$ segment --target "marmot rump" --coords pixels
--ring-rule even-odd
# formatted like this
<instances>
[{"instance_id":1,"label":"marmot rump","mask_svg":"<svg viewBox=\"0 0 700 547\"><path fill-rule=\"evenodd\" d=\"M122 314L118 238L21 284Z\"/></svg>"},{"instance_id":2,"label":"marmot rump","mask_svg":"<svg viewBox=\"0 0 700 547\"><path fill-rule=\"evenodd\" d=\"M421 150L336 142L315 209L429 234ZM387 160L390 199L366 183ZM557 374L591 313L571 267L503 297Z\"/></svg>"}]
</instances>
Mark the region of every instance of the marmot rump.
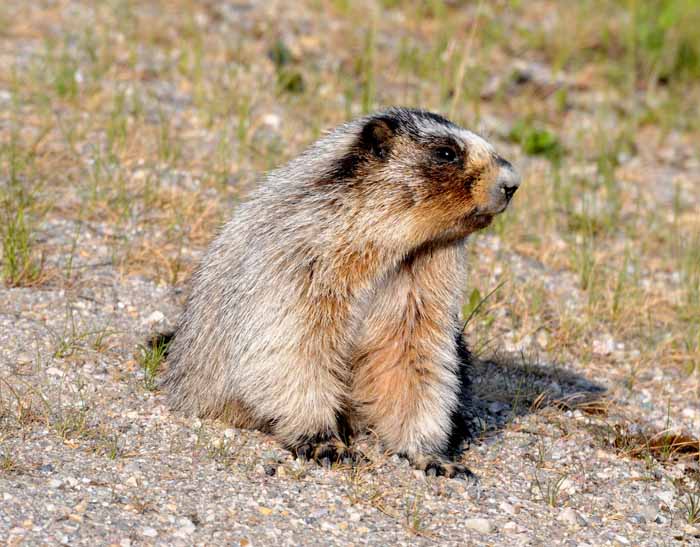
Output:
<instances>
[{"instance_id":1,"label":"marmot rump","mask_svg":"<svg viewBox=\"0 0 700 547\"><path fill-rule=\"evenodd\" d=\"M459 313L465 277L465 239L505 209L520 183L516 172L485 140L436 114L420 110L393 108L341 125L284 166L268 174L216 237L192 278L191 292L168 353L169 369L164 381L172 407L193 415L223 419L236 426L268 430L297 455L322 462L357 460L361 456L347 446L349 432L371 427L389 451L408 457L417 467L440 475L470 474L464 466L448 462L448 455L459 444L465 410L469 405L468 353L463 341Z\"/></svg>"}]
</instances>

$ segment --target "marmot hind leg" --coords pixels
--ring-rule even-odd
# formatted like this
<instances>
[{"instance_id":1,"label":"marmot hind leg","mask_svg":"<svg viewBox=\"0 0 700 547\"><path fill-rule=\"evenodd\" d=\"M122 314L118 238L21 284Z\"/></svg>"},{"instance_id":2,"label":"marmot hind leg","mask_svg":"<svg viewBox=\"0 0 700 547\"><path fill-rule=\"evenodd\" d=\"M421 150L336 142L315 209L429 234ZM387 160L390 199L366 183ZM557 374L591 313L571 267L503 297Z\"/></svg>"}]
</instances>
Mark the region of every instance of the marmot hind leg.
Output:
<instances>
[{"instance_id":1,"label":"marmot hind leg","mask_svg":"<svg viewBox=\"0 0 700 547\"><path fill-rule=\"evenodd\" d=\"M298 354L287 358L295 366L278 364L264 379L257 370L256 384L259 388L254 393L257 403L254 407L258 413L269 418L272 435L297 457L314 461L321 465L328 466L335 463L359 463L365 457L348 447L349 429L346 417L348 382L347 365L335 352L332 344L322 337L323 330L310 328L297 348Z\"/></svg>"},{"instance_id":2,"label":"marmot hind leg","mask_svg":"<svg viewBox=\"0 0 700 547\"><path fill-rule=\"evenodd\" d=\"M367 458L359 451L349 447L350 437L350 430L348 422L344 416L340 416L338 420L338 428L337 433L329 433L319 434L304 440L292 446L286 446L297 458L314 461L325 468L330 468L332 464L358 465L366 462Z\"/></svg>"},{"instance_id":3,"label":"marmot hind leg","mask_svg":"<svg viewBox=\"0 0 700 547\"><path fill-rule=\"evenodd\" d=\"M421 456L413 458L409 458L413 466L418 469L424 471L427 476L444 476L448 478L460 478L475 479L476 477L472 471L467 466L453 461L449 461L445 458L430 456Z\"/></svg>"},{"instance_id":4,"label":"marmot hind leg","mask_svg":"<svg viewBox=\"0 0 700 547\"><path fill-rule=\"evenodd\" d=\"M217 413L209 416L220 420L225 423L235 428L252 429L257 429L264 432L270 432L271 428L270 422L259 417L255 413L251 408L239 401L232 401L225 404Z\"/></svg>"}]
</instances>

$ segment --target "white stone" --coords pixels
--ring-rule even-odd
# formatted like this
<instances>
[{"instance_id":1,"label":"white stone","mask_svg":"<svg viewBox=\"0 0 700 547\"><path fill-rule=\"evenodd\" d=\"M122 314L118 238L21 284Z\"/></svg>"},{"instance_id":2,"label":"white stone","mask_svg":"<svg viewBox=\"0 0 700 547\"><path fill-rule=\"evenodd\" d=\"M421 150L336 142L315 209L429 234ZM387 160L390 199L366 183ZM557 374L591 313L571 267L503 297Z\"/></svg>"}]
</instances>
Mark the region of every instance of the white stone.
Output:
<instances>
[{"instance_id":1,"label":"white stone","mask_svg":"<svg viewBox=\"0 0 700 547\"><path fill-rule=\"evenodd\" d=\"M683 529L686 534L694 536L700 536L700 528L689 524L686 524Z\"/></svg>"},{"instance_id":2,"label":"white stone","mask_svg":"<svg viewBox=\"0 0 700 547\"><path fill-rule=\"evenodd\" d=\"M662 501L670 508L672 507L674 502L675 496L674 492L670 491L663 491L656 494L656 497Z\"/></svg>"},{"instance_id":3,"label":"white stone","mask_svg":"<svg viewBox=\"0 0 700 547\"><path fill-rule=\"evenodd\" d=\"M418 480L424 481L426 478L425 472L417 469L414 469L413 471L414 477Z\"/></svg>"},{"instance_id":4,"label":"white stone","mask_svg":"<svg viewBox=\"0 0 700 547\"><path fill-rule=\"evenodd\" d=\"M178 520L178 524L180 527L178 531L186 535L189 535L195 532L196 527L193 522L189 519L184 517Z\"/></svg>"},{"instance_id":5,"label":"white stone","mask_svg":"<svg viewBox=\"0 0 700 547\"><path fill-rule=\"evenodd\" d=\"M575 493L576 491L576 487L575 483L568 478L566 478L561 482L560 486L561 490L571 495Z\"/></svg>"},{"instance_id":6,"label":"white stone","mask_svg":"<svg viewBox=\"0 0 700 547\"><path fill-rule=\"evenodd\" d=\"M608 355L612 353L615 348L615 342L611 335L606 335L601 339L597 339L593 341L593 353L601 355Z\"/></svg>"},{"instance_id":7,"label":"white stone","mask_svg":"<svg viewBox=\"0 0 700 547\"><path fill-rule=\"evenodd\" d=\"M566 508L562 509L557 517L557 520L566 524L573 527L584 525L585 521L575 510L570 507Z\"/></svg>"},{"instance_id":8,"label":"white stone","mask_svg":"<svg viewBox=\"0 0 700 547\"><path fill-rule=\"evenodd\" d=\"M517 534L524 533L528 530L514 522L510 521L503 526L503 532L511 534Z\"/></svg>"},{"instance_id":9,"label":"white stone","mask_svg":"<svg viewBox=\"0 0 700 547\"><path fill-rule=\"evenodd\" d=\"M476 531L480 533L487 534L491 533L493 527L490 521L486 519L482 518L471 518L469 519L465 519L463 522L466 527L472 530Z\"/></svg>"},{"instance_id":10,"label":"white stone","mask_svg":"<svg viewBox=\"0 0 700 547\"><path fill-rule=\"evenodd\" d=\"M642 504L639 509L639 514L646 520L650 522L654 522L658 514L658 509L655 505L651 504Z\"/></svg>"},{"instance_id":11,"label":"white stone","mask_svg":"<svg viewBox=\"0 0 700 547\"><path fill-rule=\"evenodd\" d=\"M504 501L499 504L499 509L505 513L506 513L510 515L515 515L516 511L514 506Z\"/></svg>"},{"instance_id":12,"label":"white stone","mask_svg":"<svg viewBox=\"0 0 700 547\"><path fill-rule=\"evenodd\" d=\"M151 527L144 527L142 530L142 535L143 535L147 537L157 537L158 534L157 530Z\"/></svg>"},{"instance_id":13,"label":"white stone","mask_svg":"<svg viewBox=\"0 0 700 547\"><path fill-rule=\"evenodd\" d=\"M160 311L157 310L153 312L143 321L147 325L151 325L162 322L165 318L165 315Z\"/></svg>"},{"instance_id":14,"label":"white stone","mask_svg":"<svg viewBox=\"0 0 700 547\"><path fill-rule=\"evenodd\" d=\"M264 116L262 120L264 124L273 129L278 129L281 125L281 121L280 117L276 114L272 113L269 113Z\"/></svg>"}]
</instances>

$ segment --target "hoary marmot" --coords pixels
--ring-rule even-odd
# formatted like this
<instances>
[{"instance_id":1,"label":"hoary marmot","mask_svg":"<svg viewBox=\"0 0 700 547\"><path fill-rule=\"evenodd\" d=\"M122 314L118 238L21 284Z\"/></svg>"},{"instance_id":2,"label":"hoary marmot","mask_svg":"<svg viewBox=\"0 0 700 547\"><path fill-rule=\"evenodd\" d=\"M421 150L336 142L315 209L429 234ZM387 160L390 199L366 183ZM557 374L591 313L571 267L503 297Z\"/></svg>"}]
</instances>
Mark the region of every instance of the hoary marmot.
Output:
<instances>
[{"instance_id":1,"label":"hoary marmot","mask_svg":"<svg viewBox=\"0 0 700 547\"><path fill-rule=\"evenodd\" d=\"M284 166L268 174L216 237L192 278L191 293L169 349L169 368L164 381L173 408L195 415L224 419L236 426L268 430L297 455L324 463L355 460L361 456L347 445L349 431L371 427L389 451L408 457L417 467L429 473L450 476L471 474L465 466L450 461L448 455L459 444L465 406L469 405L468 353L463 341L459 313L465 278L465 240L471 233L487 226L494 216L504 211L520 183L517 173L484 139L436 114L421 110L392 108L339 126Z\"/></svg>"}]
</instances>

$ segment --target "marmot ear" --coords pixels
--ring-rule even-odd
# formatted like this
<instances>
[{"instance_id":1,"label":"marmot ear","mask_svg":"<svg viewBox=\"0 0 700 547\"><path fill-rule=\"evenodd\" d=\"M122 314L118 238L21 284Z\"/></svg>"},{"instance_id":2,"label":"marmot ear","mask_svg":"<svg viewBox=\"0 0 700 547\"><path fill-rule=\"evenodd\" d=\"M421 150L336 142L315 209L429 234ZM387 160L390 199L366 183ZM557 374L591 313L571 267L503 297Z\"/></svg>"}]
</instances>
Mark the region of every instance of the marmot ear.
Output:
<instances>
[{"instance_id":1,"label":"marmot ear","mask_svg":"<svg viewBox=\"0 0 700 547\"><path fill-rule=\"evenodd\" d=\"M370 120L364 126L360 135L359 143L361 148L370 152L377 157L383 159L390 153L398 127L398 121L388 116L381 116Z\"/></svg>"}]
</instances>

